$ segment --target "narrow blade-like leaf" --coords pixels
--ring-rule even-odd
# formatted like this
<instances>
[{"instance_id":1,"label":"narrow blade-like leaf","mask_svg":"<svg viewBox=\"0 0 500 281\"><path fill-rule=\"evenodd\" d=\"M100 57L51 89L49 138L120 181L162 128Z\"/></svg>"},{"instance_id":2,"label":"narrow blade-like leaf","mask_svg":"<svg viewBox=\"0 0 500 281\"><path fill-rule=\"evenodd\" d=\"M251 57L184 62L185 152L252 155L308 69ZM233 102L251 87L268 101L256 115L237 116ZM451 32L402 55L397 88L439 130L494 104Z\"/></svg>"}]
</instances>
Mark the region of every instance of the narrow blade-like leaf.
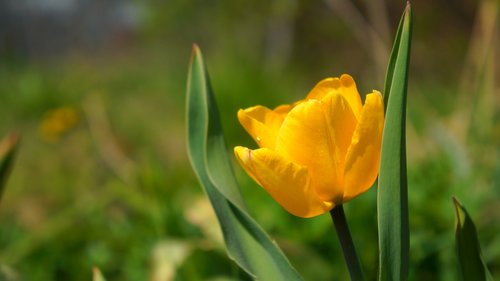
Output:
<instances>
[{"instance_id":1,"label":"narrow blade-like leaf","mask_svg":"<svg viewBox=\"0 0 500 281\"><path fill-rule=\"evenodd\" d=\"M12 133L0 141L0 202L2 197L5 185L10 172L17 149L19 141L19 135L15 133Z\"/></svg>"},{"instance_id":2,"label":"narrow blade-like leaf","mask_svg":"<svg viewBox=\"0 0 500 281\"><path fill-rule=\"evenodd\" d=\"M481 253L480 245L475 225L464 206L459 202L457 198L453 197L454 207L455 205L456 222L455 233L456 245L460 268L462 275L462 280L467 281L481 281L492 280Z\"/></svg>"},{"instance_id":3,"label":"narrow blade-like leaf","mask_svg":"<svg viewBox=\"0 0 500 281\"><path fill-rule=\"evenodd\" d=\"M239 188L235 179L222 132L218 111L200 50L194 46L188 81L187 98L188 153L192 166L214 209L220 224L229 256L243 269L258 280L303 280L292 266L279 248L262 229L247 213Z\"/></svg>"},{"instance_id":4,"label":"narrow blade-like leaf","mask_svg":"<svg viewBox=\"0 0 500 281\"><path fill-rule=\"evenodd\" d=\"M403 281L408 279L409 248L408 203L405 131L407 86L412 27L411 7L408 3L399 26L388 67L384 97L386 108L386 114L382 145L381 159L378 183L378 193L377 202L379 238L379 280Z\"/></svg>"}]
</instances>

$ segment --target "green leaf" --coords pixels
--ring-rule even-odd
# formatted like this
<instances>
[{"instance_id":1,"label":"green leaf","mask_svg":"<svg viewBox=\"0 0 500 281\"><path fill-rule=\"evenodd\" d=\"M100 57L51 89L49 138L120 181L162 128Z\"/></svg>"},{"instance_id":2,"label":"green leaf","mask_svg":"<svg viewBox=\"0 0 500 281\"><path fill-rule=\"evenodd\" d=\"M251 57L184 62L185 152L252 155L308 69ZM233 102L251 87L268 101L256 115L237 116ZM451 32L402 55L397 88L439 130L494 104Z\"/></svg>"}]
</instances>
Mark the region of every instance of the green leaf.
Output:
<instances>
[{"instance_id":1,"label":"green leaf","mask_svg":"<svg viewBox=\"0 0 500 281\"><path fill-rule=\"evenodd\" d=\"M15 133L12 133L0 141L0 202L2 197L5 185L11 169L18 145L19 141L19 135Z\"/></svg>"},{"instance_id":2,"label":"green leaf","mask_svg":"<svg viewBox=\"0 0 500 281\"><path fill-rule=\"evenodd\" d=\"M253 219L247 214L245 205L233 173L232 166L223 135L218 112L201 52L198 47L194 46L189 74L187 90L187 101L188 151L190 162L215 211L222 231L229 256L244 270L258 280L303 280L292 266L279 248Z\"/></svg>"},{"instance_id":3,"label":"green leaf","mask_svg":"<svg viewBox=\"0 0 500 281\"><path fill-rule=\"evenodd\" d=\"M467 281L474 281L493 280L482 257L480 245L475 225L465 208L458 200L457 198L453 197L454 207L455 205L456 223L455 233L456 241L456 245L459 262L462 275L462 280Z\"/></svg>"},{"instance_id":4,"label":"green leaf","mask_svg":"<svg viewBox=\"0 0 500 281\"><path fill-rule=\"evenodd\" d=\"M406 99L412 28L411 8L409 2L408 3L399 25L389 63L386 77L384 97L386 108L386 113L383 137L378 185L377 207L378 211L379 246L379 280L383 281L387 280L402 281L407 280L408 276L409 252L408 200L406 158L405 130L406 110Z\"/></svg>"}]
</instances>

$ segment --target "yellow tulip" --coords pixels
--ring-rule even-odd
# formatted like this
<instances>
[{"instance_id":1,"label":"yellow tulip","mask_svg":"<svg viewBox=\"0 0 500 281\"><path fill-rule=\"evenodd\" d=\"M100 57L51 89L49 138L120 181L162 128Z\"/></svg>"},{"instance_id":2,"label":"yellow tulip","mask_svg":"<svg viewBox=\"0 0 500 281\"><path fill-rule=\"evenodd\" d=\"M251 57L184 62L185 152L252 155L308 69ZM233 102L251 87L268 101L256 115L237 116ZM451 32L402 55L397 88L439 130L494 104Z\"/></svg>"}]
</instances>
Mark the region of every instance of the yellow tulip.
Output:
<instances>
[{"instance_id":1,"label":"yellow tulip","mask_svg":"<svg viewBox=\"0 0 500 281\"><path fill-rule=\"evenodd\" d=\"M301 217L313 217L329 211L337 205L344 203L365 192L373 185L378 173L384 118L384 108L382 94L376 90L368 94L363 105L354 81L351 76L345 74L338 78L328 78L321 81L312 89L305 99L290 105L282 105L272 110L260 105L238 111L238 119L247 132L252 136L260 148L253 150L239 146L234 148L236 158L248 174L274 198L282 207L292 214Z\"/></svg>"}]
</instances>

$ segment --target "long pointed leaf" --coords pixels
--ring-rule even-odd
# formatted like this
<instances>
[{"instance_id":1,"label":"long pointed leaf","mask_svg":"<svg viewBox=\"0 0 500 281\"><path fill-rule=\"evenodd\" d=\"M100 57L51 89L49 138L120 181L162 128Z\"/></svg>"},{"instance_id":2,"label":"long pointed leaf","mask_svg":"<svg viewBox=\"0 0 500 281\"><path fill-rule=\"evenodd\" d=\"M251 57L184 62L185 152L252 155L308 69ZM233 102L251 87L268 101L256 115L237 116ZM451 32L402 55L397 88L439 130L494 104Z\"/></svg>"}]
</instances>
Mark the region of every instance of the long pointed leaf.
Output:
<instances>
[{"instance_id":1,"label":"long pointed leaf","mask_svg":"<svg viewBox=\"0 0 500 281\"><path fill-rule=\"evenodd\" d=\"M189 73L187 95L188 151L191 164L215 211L221 227L229 256L243 269L258 280L303 280L278 247L253 219L246 212L243 200L234 176L221 128L218 112L203 59L200 51L195 45Z\"/></svg>"},{"instance_id":2,"label":"long pointed leaf","mask_svg":"<svg viewBox=\"0 0 500 281\"><path fill-rule=\"evenodd\" d=\"M386 112L387 107L394 75L394 71L398 57L402 30L403 28L403 22L405 17L404 14L400 21L395 38L388 65L386 75L384 86L384 109Z\"/></svg>"},{"instance_id":3,"label":"long pointed leaf","mask_svg":"<svg viewBox=\"0 0 500 281\"><path fill-rule=\"evenodd\" d=\"M464 206L453 196L454 207L455 205L456 222L455 235L457 252L460 266L460 270L462 274L462 280L467 281L481 281L492 280L491 276L489 273L481 253L480 245L475 225Z\"/></svg>"},{"instance_id":4,"label":"long pointed leaf","mask_svg":"<svg viewBox=\"0 0 500 281\"><path fill-rule=\"evenodd\" d=\"M386 114L382 145L381 159L378 184L378 196L377 200L379 239L379 280L403 281L408 279L409 247L408 203L405 132L407 86L411 39L412 21L410 4L408 3L399 26L388 67L384 97L386 101Z\"/></svg>"},{"instance_id":5,"label":"long pointed leaf","mask_svg":"<svg viewBox=\"0 0 500 281\"><path fill-rule=\"evenodd\" d=\"M7 178L10 172L16 152L19 141L19 135L15 133L12 133L0 141L0 202L2 197L5 185L6 185Z\"/></svg>"}]
</instances>

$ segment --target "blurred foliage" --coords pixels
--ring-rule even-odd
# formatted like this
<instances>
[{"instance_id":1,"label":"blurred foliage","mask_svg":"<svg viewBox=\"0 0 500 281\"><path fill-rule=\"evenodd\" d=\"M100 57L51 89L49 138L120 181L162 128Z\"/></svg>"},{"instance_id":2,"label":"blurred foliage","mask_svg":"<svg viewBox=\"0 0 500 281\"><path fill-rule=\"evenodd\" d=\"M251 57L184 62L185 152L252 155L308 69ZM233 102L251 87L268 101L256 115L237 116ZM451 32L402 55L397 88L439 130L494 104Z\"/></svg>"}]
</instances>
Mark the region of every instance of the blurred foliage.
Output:
<instances>
[{"instance_id":1,"label":"blurred foliage","mask_svg":"<svg viewBox=\"0 0 500 281\"><path fill-rule=\"evenodd\" d=\"M327 1L236 1L131 1L138 13L137 27L125 32L111 33L104 43L71 46L54 53L24 52L2 35L0 74L0 136L17 129L23 137L14 168L5 190L0 211L0 280L92 280L92 267L97 266L108 280L249 280L227 257L212 213L187 161L185 143L184 105L187 68L192 43L197 42L204 51L229 145L255 146L236 121L237 109L257 104L273 106L301 98L323 77L349 73L355 77L361 94L382 87L381 66L370 48L371 40L365 32L376 17L375 8L364 1L341 1L344 11L358 11L364 20L361 27L349 21ZM427 1L414 3L414 42L408 101L408 174L411 245L410 280L457 280L458 268L454 250L452 194L462 198L476 224L486 260L493 275L500 276L500 188L499 65L494 63L499 51L498 1ZM288 215L237 167L244 195L255 218L277 241L306 280L347 280L347 272L328 216L305 220ZM346 213L367 276L377 276L376 189L372 191L346 205ZM73 108L79 122L69 127L53 142L45 141L39 130L47 115L59 108ZM404 2L375 0L386 14L388 31L373 25L388 50Z\"/></svg>"}]
</instances>

